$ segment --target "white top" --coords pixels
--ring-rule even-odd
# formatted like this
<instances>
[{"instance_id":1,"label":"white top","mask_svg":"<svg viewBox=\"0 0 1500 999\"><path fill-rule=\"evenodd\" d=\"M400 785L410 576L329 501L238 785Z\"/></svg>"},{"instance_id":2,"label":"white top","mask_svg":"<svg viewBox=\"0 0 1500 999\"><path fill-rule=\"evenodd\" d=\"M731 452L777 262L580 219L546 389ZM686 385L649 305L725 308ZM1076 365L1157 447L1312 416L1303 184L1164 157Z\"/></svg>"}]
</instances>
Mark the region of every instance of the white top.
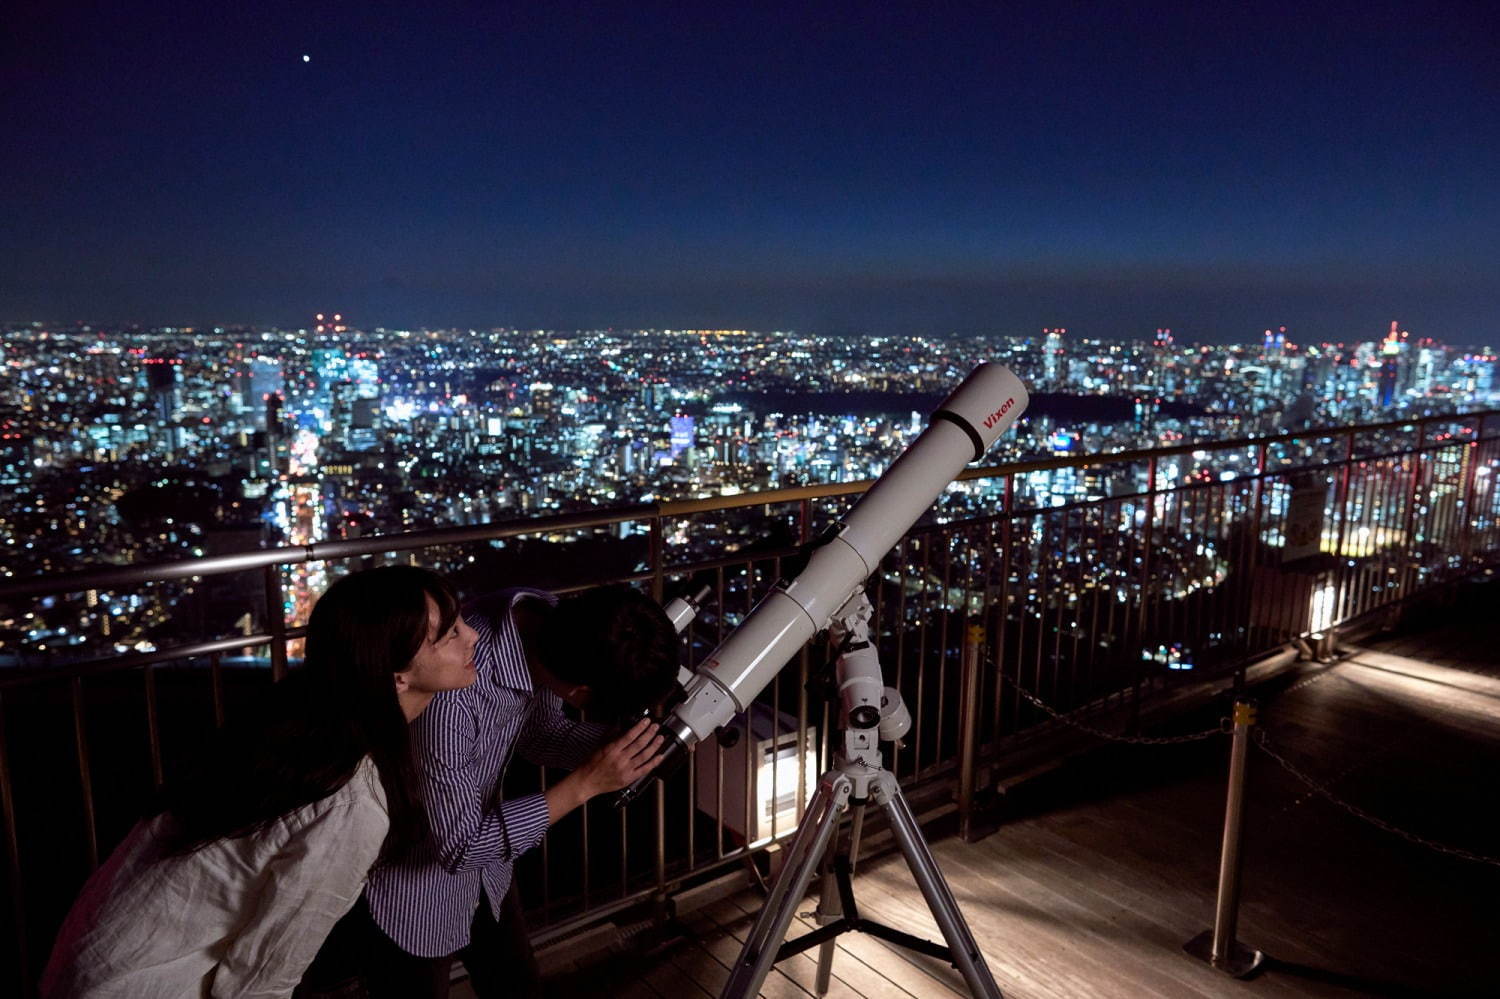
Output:
<instances>
[{"instance_id":1,"label":"white top","mask_svg":"<svg viewBox=\"0 0 1500 999\"><path fill-rule=\"evenodd\" d=\"M164 816L141 822L88 881L62 927L40 986L43 999L171 999L175 997L289 997L335 922L353 907L390 826L385 797L374 763L366 757L351 780L333 794L286 814L256 835L216 841L186 856L162 857L159 848Z\"/></svg>"}]
</instances>

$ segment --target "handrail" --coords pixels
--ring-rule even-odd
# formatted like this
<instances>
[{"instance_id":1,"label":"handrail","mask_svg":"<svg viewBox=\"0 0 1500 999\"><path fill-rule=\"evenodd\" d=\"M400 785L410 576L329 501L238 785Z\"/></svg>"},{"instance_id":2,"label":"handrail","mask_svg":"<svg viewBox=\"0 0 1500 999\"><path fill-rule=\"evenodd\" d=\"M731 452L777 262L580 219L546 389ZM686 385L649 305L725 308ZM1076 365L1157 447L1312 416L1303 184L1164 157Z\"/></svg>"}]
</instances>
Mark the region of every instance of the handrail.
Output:
<instances>
[{"instance_id":1,"label":"handrail","mask_svg":"<svg viewBox=\"0 0 1500 999\"><path fill-rule=\"evenodd\" d=\"M567 513L474 526L467 525L346 540L336 540L147 564L88 570L28 579L22 582L0 585L0 600L13 599L170 580L404 550L598 526L654 516L656 505L644 504L584 513Z\"/></svg>"},{"instance_id":2,"label":"handrail","mask_svg":"<svg viewBox=\"0 0 1500 999\"><path fill-rule=\"evenodd\" d=\"M40 667L21 667L0 672L0 689L25 686L42 676L54 681L185 660L246 648L268 645L278 640L278 636L269 632L247 635L239 635L131 654L116 654L83 661ZM290 639L305 637L306 627L286 629L285 638Z\"/></svg>"},{"instance_id":3,"label":"handrail","mask_svg":"<svg viewBox=\"0 0 1500 999\"><path fill-rule=\"evenodd\" d=\"M863 480L791 487L731 495L639 504L525 518L480 525L466 525L240 552L147 564L88 569L75 572L34 577L0 585L0 601L178 579L380 553L603 526L611 524L863 493L876 480ZM1500 410L1486 410L1376 423L1304 429L1273 435L1083 455L1045 458L967 469L958 476L958 482L1051 470L1121 464L1202 451L1219 451L1264 446L1313 437L1338 437L1445 422L1479 419L1474 440L1482 439L1486 419L1500 416Z\"/></svg>"}]
</instances>

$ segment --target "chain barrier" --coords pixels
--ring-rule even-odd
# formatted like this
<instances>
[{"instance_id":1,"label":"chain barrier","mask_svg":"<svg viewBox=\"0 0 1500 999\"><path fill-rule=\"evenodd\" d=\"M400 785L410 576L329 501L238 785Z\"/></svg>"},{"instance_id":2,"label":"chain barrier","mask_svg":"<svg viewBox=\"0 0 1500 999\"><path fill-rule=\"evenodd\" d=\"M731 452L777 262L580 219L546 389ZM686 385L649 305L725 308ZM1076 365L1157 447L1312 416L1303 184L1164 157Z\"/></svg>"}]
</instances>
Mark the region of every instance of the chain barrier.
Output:
<instances>
[{"instance_id":1,"label":"chain barrier","mask_svg":"<svg viewBox=\"0 0 1500 999\"><path fill-rule=\"evenodd\" d=\"M1199 741L1229 732L1227 719L1223 720L1218 727L1198 732L1172 736L1130 736L1105 731L1085 724L1059 712L1024 688L1017 681L1001 673L1001 679L1015 690L1021 697L1059 722L1090 735L1113 742L1146 745L1171 745Z\"/></svg>"},{"instance_id":2,"label":"chain barrier","mask_svg":"<svg viewBox=\"0 0 1500 999\"><path fill-rule=\"evenodd\" d=\"M1314 793L1358 819L1407 841L1443 854L1478 863L1500 867L1500 857L1489 856L1430 840L1395 826L1338 797L1322 783L1311 777L1272 748L1265 730L1257 728L1253 733L1254 744L1264 753Z\"/></svg>"},{"instance_id":3,"label":"chain barrier","mask_svg":"<svg viewBox=\"0 0 1500 999\"><path fill-rule=\"evenodd\" d=\"M1254 745L1314 793L1360 820L1414 844L1456 858L1492 866L1500 866L1500 858L1481 854L1428 839L1400 828L1338 797L1323 784L1307 774L1271 747L1269 738L1264 729L1257 727L1251 732ZM1105 731L1082 723L1061 713L1021 686L1013 679L1002 675L1002 680L1013 688L1022 698L1057 721L1090 735L1113 742L1147 745L1170 745L1204 740L1230 731L1227 718L1216 728L1182 735L1158 737L1144 736L1129 736Z\"/></svg>"}]
</instances>

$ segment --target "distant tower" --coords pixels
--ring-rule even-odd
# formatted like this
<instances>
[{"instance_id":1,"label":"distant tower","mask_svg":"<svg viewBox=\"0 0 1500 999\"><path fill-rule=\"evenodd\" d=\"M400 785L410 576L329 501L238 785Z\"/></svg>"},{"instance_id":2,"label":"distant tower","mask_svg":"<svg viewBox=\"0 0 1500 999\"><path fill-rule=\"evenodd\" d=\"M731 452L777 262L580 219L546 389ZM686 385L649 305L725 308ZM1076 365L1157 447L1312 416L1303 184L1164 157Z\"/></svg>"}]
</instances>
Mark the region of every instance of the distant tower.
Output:
<instances>
[{"instance_id":1,"label":"distant tower","mask_svg":"<svg viewBox=\"0 0 1500 999\"><path fill-rule=\"evenodd\" d=\"M1398 321L1392 321L1390 330L1381 347L1381 359L1377 399L1380 406L1388 407L1394 404L1398 389L1402 365L1403 344L1402 339L1406 334L1400 332Z\"/></svg>"},{"instance_id":2,"label":"distant tower","mask_svg":"<svg viewBox=\"0 0 1500 999\"><path fill-rule=\"evenodd\" d=\"M273 393L266 396L264 401L265 411L265 432L266 464L268 477L275 478L279 472L278 449L282 431L281 422L283 399L280 393Z\"/></svg>"},{"instance_id":3,"label":"distant tower","mask_svg":"<svg viewBox=\"0 0 1500 999\"><path fill-rule=\"evenodd\" d=\"M1044 378L1047 385L1053 388L1059 387L1059 372L1065 370L1064 359L1064 350L1062 337L1068 332L1065 328L1044 328Z\"/></svg>"},{"instance_id":4,"label":"distant tower","mask_svg":"<svg viewBox=\"0 0 1500 999\"><path fill-rule=\"evenodd\" d=\"M1171 328L1162 327L1156 329L1153 344L1154 361L1149 382L1157 393L1172 391L1175 387L1175 375L1168 373L1173 361L1169 356L1174 343Z\"/></svg>"},{"instance_id":5,"label":"distant tower","mask_svg":"<svg viewBox=\"0 0 1500 999\"><path fill-rule=\"evenodd\" d=\"M173 357L149 357L144 360L153 414L160 422L170 422L173 413L177 407L177 368L181 363L180 359Z\"/></svg>"},{"instance_id":6,"label":"distant tower","mask_svg":"<svg viewBox=\"0 0 1500 999\"><path fill-rule=\"evenodd\" d=\"M675 459L684 451L695 446L695 419L690 415L676 414L669 420L670 442L671 456Z\"/></svg>"}]
</instances>

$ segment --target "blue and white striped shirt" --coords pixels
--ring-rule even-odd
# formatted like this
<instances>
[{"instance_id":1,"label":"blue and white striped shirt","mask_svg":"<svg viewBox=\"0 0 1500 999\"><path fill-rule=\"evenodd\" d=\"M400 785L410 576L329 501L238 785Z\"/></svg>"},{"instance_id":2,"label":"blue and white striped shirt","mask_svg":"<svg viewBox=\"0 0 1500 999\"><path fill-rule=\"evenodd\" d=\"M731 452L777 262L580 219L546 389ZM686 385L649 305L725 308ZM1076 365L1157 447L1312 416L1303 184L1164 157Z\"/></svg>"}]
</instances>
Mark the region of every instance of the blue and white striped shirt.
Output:
<instances>
[{"instance_id":1,"label":"blue and white striped shirt","mask_svg":"<svg viewBox=\"0 0 1500 999\"><path fill-rule=\"evenodd\" d=\"M475 654L476 681L468 688L439 692L411 726L413 750L432 836L430 846L405 863L378 866L370 872L366 892L374 922L401 948L420 957L450 956L469 943L470 926L483 887L495 915L511 881L514 860L541 842L550 822L543 793L502 801L500 788L514 750L535 763L573 769L585 762L609 732L605 726L571 721L563 714L561 698L550 691L533 689L524 649L511 611L523 598L556 602L549 593L509 588L466 604L462 615L478 636Z\"/></svg>"}]
</instances>

